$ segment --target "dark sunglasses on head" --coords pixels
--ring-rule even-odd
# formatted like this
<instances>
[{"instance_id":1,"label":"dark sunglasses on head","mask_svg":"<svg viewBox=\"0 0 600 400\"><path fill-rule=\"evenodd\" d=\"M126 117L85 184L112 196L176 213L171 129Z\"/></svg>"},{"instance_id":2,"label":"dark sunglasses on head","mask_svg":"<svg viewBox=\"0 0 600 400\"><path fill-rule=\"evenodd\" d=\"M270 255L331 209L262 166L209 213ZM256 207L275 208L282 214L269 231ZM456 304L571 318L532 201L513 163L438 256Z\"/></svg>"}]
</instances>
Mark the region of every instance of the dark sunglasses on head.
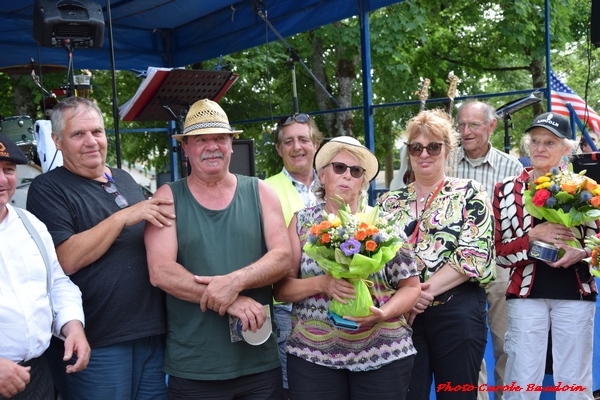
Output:
<instances>
[{"instance_id":1,"label":"dark sunglasses on head","mask_svg":"<svg viewBox=\"0 0 600 400\"><path fill-rule=\"evenodd\" d=\"M280 118L278 121L278 125L281 126L285 126L290 124L293 122L304 123L308 122L308 121L310 117L308 114L301 113L299 114L294 114Z\"/></svg>"},{"instance_id":2,"label":"dark sunglasses on head","mask_svg":"<svg viewBox=\"0 0 600 400\"><path fill-rule=\"evenodd\" d=\"M127 201L124 196L120 194L116 185L112 179L102 185L103 188L107 193L116 195L115 196L115 202L121 209L125 208L129 206Z\"/></svg>"},{"instance_id":3,"label":"dark sunglasses on head","mask_svg":"<svg viewBox=\"0 0 600 400\"><path fill-rule=\"evenodd\" d=\"M344 163L338 162L332 162L327 165L331 165L334 172L339 175L343 175L347 169L350 169L350 173L352 177L357 178L361 178L364 174L366 170L359 166L349 166Z\"/></svg>"},{"instance_id":4,"label":"dark sunglasses on head","mask_svg":"<svg viewBox=\"0 0 600 400\"><path fill-rule=\"evenodd\" d=\"M411 155L416 157L421 155L425 148L430 156L436 156L440 154L442 148L443 142L432 142L425 146L418 142L414 142L409 144L408 145L408 150Z\"/></svg>"}]
</instances>

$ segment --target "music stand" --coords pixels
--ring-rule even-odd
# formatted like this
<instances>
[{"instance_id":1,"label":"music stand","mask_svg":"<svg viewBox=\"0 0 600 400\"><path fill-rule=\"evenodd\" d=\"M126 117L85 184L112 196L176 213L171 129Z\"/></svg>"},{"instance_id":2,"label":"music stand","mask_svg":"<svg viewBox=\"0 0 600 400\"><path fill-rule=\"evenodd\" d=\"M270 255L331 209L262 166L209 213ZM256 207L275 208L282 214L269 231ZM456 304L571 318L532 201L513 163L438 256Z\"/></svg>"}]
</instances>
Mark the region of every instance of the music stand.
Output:
<instances>
[{"instance_id":1,"label":"music stand","mask_svg":"<svg viewBox=\"0 0 600 400\"><path fill-rule=\"evenodd\" d=\"M210 71L183 69L172 69L166 75L163 81L157 89L149 89L155 93L148 92L141 95L136 101L145 103L142 110L132 120L137 121L163 121L176 120L178 134L182 134L185 118L192 104L201 99L209 99L217 102L237 79L239 75L229 71ZM188 173L188 166L180 144L178 144L177 150L181 163L181 176L185 177Z\"/></svg>"}]
</instances>

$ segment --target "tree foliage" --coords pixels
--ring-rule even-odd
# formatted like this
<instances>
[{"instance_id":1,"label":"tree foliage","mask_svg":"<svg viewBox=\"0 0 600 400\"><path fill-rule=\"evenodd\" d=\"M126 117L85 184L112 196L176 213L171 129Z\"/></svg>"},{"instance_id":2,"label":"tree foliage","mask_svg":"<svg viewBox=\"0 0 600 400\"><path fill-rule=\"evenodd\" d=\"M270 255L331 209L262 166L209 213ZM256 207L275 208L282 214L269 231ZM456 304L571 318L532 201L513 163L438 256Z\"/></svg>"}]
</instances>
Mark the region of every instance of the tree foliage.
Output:
<instances>
[{"instance_id":1,"label":"tree foliage","mask_svg":"<svg viewBox=\"0 0 600 400\"><path fill-rule=\"evenodd\" d=\"M460 78L457 103L466 97L491 95L485 99L496 108L523 95L496 96L492 94L532 89L545 86L545 63L544 0L476 0L467 2L446 0L407 0L372 12L369 17L373 92L376 155L382 160L392 151L408 119L419 111L417 85L421 78L430 78L431 88L427 108L444 106L447 88L446 78L451 71ZM237 53L222 56L221 64L241 76L220 102L237 128L244 130L242 137L255 139L257 171L265 177L281 170L281 161L274 148L272 132L278 117L293 112L291 65L295 71L300 112L332 111L335 107L299 61L290 62L290 52L281 42L276 41ZM342 107L355 107L356 111L315 115L317 123L326 136L345 134L363 138L362 89L359 19L354 17L285 39L296 55L314 73ZM559 0L550 2L551 63L554 70L593 107L600 110L600 81L596 51L589 48L588 32L591 0ZM125 162L143 164L161 171L169 166L170 144L166 132L121 133L121 149ZM93 96L105 112L106 127L113 130L111 75L109 71L93 71ZM7 96L0 100L0 113L7 116L14 112L13 87L25 85L34 93L39 93L25 77L17 79L0 74L0 86ZM116 81L118 102L122 104L134 94L140 82L131 71L118 71ZM511 147L517 148L521 134L534 115L546 107L546 100L537 108L529 108L514 114ZM166 121L135 123L119 121L119 128L124 131L131 128L167 128ZM500 122L492 140L495 147L503 149L504 128ZM200 69L214 69L220 60L212 59L190 67ZM47 80L50 85L60 85L59 75ZM35 94L32 101L38 104L42 94ZM37 117L41 117L40 108L36 105ZM114 146L111 152L114 161Z\"/></svg>"}]
</instances>

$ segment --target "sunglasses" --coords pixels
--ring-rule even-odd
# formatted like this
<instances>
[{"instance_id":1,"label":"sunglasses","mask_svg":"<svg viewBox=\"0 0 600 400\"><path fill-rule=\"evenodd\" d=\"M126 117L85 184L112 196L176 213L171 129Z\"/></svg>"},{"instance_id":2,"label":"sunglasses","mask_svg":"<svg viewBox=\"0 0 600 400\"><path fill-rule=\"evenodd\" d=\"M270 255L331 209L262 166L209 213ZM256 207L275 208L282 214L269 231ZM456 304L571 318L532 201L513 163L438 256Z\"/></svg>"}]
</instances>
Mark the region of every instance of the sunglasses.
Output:
<instances>
[{"instance_id":1,"label":"sunglasses","mask_svg":"<svg viewBox=\"0 0 600 400\"><path fill-rule=\"evenodd\" d=\"M116 185L112 179L106 183L102 185L103 188L107 193L116 195L115 196L115 203L122 209L128 207L129 205L127 201L124 196L119 193Z\"/></svg>"},{"instance_id":2,"label":"sunglasses","mask_svg":"<svg viewBox=\"0 0 600 400\"><path fill-rule=\"evenodd\" d=\"M365 169L359 166L349 166L344 163L338 162L332 162L324 166L331 165L334 172L339 175L343 175L347 169L350 169L350 173L352 177L357 178L357 179L362 177L366 171Z\"/></svg>"},{"instance_id":3,"label":"sunglasses","mask_svg":"<svg viewBox=\"0 0 600 400\"><path fill-rule=\"evenodd\" d=\"M305 123L311 118L308 114L301 113L299 114L294 114L280 118L278 121L278 125L281 126L285 126L291 124L292 122Z\"/></svg>"},{"instance_id":4,"label":"sunglasses","mask_svg":"<svg viewBox=\"0 0 600 400\"><path fill-rule=\"evenodd\" d=\"M442 148L443 142L432 142L425 146L418 142L408 144L408 150L411 155L417 157L421 155L425 148L430 156L436 156L440 154Z\"/></svg>"}]
</instances>

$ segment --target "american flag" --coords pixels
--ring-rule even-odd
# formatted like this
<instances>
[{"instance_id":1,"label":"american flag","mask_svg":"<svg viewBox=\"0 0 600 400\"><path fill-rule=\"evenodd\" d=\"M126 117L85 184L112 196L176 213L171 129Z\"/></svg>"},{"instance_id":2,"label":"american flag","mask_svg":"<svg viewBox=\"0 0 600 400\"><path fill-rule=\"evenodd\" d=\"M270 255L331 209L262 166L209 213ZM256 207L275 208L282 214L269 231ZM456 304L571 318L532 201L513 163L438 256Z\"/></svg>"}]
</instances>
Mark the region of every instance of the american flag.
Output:
<instances>
[{"instance_id":1,"label":"american flag","mask_svg":"<svg viewBox=\"0 0 600 400\"><path fill-rule=\"evenodd\" d=\"M570 103L583 124L588 126L596 135L600 137L600 116L589 107L585 101L581 98L555 75L553 71L550 72L551 104L552 112L570 117L570 113L565 103Z\"/></svg>"}]
</instances>

